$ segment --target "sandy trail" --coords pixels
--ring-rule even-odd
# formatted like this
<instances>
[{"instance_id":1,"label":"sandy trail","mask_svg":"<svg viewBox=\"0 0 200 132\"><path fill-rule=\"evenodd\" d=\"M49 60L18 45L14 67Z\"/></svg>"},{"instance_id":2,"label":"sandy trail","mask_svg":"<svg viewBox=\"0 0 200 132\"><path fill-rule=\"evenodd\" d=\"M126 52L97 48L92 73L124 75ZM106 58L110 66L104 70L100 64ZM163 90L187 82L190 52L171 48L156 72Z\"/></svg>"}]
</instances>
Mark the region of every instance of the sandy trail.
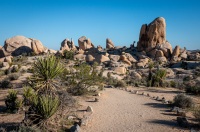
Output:
<instances>
[{"instance_id":1,"label":"sandy trail","mask_svg":"<svg viewBox=\"0 0 200 132\"><path fill-rule=\"evenodd\" d=\"M178 131L180 132L187 131L177 126L176 120L176 116L172 115L172 113L166 111L170 108L166 108L166 105L162 104L162 103L141 95L132 94L128 92L116 89L106 89L100 97L100 101L98 103L94 102L87 102L83 105L88 105L93 106L94 112L89 123L86 127L82 127L84 132L161 132L174 132Z\"/></svg>"}]
</instances>

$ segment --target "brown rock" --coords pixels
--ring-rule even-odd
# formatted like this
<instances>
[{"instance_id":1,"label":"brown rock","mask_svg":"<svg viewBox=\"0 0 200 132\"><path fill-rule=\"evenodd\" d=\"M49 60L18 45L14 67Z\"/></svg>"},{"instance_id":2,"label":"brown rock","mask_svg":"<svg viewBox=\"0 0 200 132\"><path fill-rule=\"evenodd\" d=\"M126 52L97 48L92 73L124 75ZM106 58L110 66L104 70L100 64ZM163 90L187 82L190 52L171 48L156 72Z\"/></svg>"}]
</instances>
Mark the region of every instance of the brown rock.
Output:
<instances>
[{"instance_id":1,"label":"brown rock","mask_svg":"<svg viewBox=\"0 0 200 132\"><path fill-rule=\"evenodd\" d=\"M114 49L115 46L114 45L111 39L107 38L106 41L106 48L109 49Z\"/></svg>"},{"instance_id":2,"label":"brown rock","mask_svg":"<svg viewBox=\"0 0 200 132\"><path fill-rule=\"evenodd\" d=\"M155 56L155 58L164 57L164 55L162 51L163 50L157 50Z\"/></svg>"},{"instance_id":3,"label":"brown rock","mask_svg":"<svg viewBox=\"0 0 200 132\"><path fill-rule=\"evenodd\" d=\"M109 57L108 57L104 55L100 54L100 55L95 56L95 60L93 61L97 61L95 62L101 63L105 62L110 61Z\"/></svg>"},{"instance_id":4,"label":"brown rock","mask_svg":"<svg viewBox=\"0 0 200 132\"><path fill-rule=\"evenodd\" d=\"M74 57L75 60L85 60L86 55L82 54L76 54Z\"/></svg>"},{"instance_id":5,"label":"brown rock","mask_svg":"<svg viewBox=\"0 0 200 132\"><path fill-rule=\"evenodd\" d=\"M137 61L131 54L127 53L125 53L126 58L132 63L138 62Z\"/></svg>"},{"instance_id":6,"label":"brown rock","mask_svg":"<svg viewBox=\"0 0 200 132\"><path fill-rule=\"evenodd\" d=\"M177 58L180 54L180 47L178 46L177 45L173 51L172 56L172 57L177 56Z\"/></svg>"},{"instance_id":7,"label":"brown rock","mask_svg":"<svg viewBox=\"0 0 200 132\"><path fill-rule=\"evenodd\" d=\"M87 57L85 58L86 62L92 62L95 58L91 55L90 54L85 56Z\"/></svg>"},{"instance_id":8,"label":"brown rock","mask_svg":"<svg viewBox=\"0 0 200 132\"><path fill-rule=\"evenodd\" d=\"M131 63L127 58L124 52L120 57L120 60L129 65L131 65Z\"/></svg>"},{"instance_id":9,"label":"brown rock","mask_svg":"<svg viewBox=\"0 0 200 132\"><path fill-rule=\"evenodd\" d=\"M89 38L87 38L84 36L82 36L82 37L78 39L79 49L86 50L86 49L90 49L91 48L95 46L91 43L91 42Z\"/></svg>"},{"instance_id":10,"label":"brown rock","mask_svg":"<svg viewBox=\"0 0 200 132\"><path fill-rule=\"evenodd\" d=\"M166 42L166 26L165 19L161 17L157 18L147 26L146 24L144 25L142 25L140 32L139 41L137 46L139 51L144 51L142 50L148 51L153 48L158 44L162 44Z\"/></svg>"},{"instance_id":11,"label":"brown rock","mask_svg":"<svg viewBox=\"0 0 200 132\"><path fill-rule=\"evenodd\" d=\"M110 60L114 61L115 62L119 61L120 57L119 55L114 55L110 54L109 56Z\"/></svg>"},{"instance_id":12,"label":"brown rock","mask_svg":"<svg viewBox=\"0 0 200 132\"><path fill-rule=\"evenodd\" d=\"M73 41L71 40L70 42L70 40L66 38L66 39L62 41L61 45L60 50L65 51L63 50L71 51L69 50L73 51L76 51L77 49Z\"/></svg>"},{"instance_id":13,"label":"brown rock","mask_svg":"<svg viewBox=\"0 0 200 132\"><path fill-rule=\"evenodd\" d=\"M8 56L4 58L4 62L12 63L12 58L14 57L10 56Z\"/></svg>"},{"instance_id":14,"label":"brown rock","mask_svg":"<svg viewBox=\"0 0 200 132\"><path fill-rule=\"evenodd\" d=\"M121 75L122 73L122 75L126 74L126 70L127 71L125 67L115 67L113 70L115 73Z\"/></svg>"},{"instance_id":15,"label":"brown rock","mask_svg":"<svg viewBox=\"0 0 200 132\"><path fill-rule=\"evenodd\" d=\"M32 49L35 54L39 54L44 52L45 49L41 42L41 41L33 39L32 38L31 47Z\"/></svg>"}]
</instances>

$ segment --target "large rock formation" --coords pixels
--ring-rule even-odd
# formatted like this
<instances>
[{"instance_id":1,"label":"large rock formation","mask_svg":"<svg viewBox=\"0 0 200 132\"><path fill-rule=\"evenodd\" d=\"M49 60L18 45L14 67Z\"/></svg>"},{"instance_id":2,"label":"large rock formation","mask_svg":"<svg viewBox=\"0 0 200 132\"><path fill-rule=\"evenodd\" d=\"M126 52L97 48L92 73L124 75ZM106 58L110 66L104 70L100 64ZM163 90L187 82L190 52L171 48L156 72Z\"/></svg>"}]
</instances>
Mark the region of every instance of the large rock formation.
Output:
<instances>
[{"instance_id":1,"label":"large rock formation","mask_svg":"<svg viewBox=\"0 0 200 132\"><path fill-rule=\"evenodd\" d=\"M83 36L78 39L79 49L80 49L84 50L89 49L93 47L94 47L94 46L90 40L91 39L84 37L86 36Z\"/></svg>"},{"instance_id":2,"label":"large rock formation","mask_svg":"<svg viewBox=\"0 0 200 132\"><path fill-rule=\"evenodd\" d=\"M17 36L10 38L6 40L4 45L2 49L0 49L0 58L12 55L13 56L15 56L20 55L24 53L28 53L35 52L35 54L38 54L44 52L44 47L40 41L35 39L30 39L23 36Z\"/></svg>"},{"instance_id":3,"label":"large rock formation","mask_svg":"<svg viewBox=\"0 0 200 132\"><path fill-rule=\"evenodd\" d=\"M140 32L139 40L137 45L138 51L144 51L146 52L149 57L150 55L150 57L158 60L161 56L163 58L165 57L166 59L170 59L172 54L172 48L171 44L167 41L166 40L166 26L165 19L161 17L158 17L152 22L148 25L146 24L142 25Z\"/></svg>"},{"instance_id":4,"label":"large rock formation","mask_svg":"<svg viewBox=\"0 0 200 132\"><path fill-rule=\"evenodd\" d=\"M157 18L152 22L148 25L146 24L142 25L140 32L139 41L137 46L139 51L144 51L142 50L148 51L155 47L158 44L162 44L166 43L166 26L165 19L161 17Z\"/></svg>"},{"instance_id":5,"label":"large rock formation","mask_svg":"<svg viewBox=\"0 0 200 132\"><path fill-rule=\"evenodd\" d=\"M106 48L109 49L114 49L115 46L114 45L111 39L107 38L106 41Z\"/></svg>"},{"instance_id":6,"label":"large rock formation","mask_svg":"<svg viewBox=\"0 0 200 132\"><path fill-rule=\"evenodd\" d=\"M46 50L45 49L41 41L34 39L30 39L32 40L31 45L31 47L34 53L37 54L42 53Z\"/></svg>"},{"instance_id":7,"label":"large rock formation","mask_svg":"<svg viewBox=\"0 0 200 132\"><path fill-rule=\"evenodd\" d=\"M71 40L70 42L70 40L66 38L66 39L61 42L61 45L60 50L63 51L67 50L68 51L76 51L77 49L73 41Z\"/></svg>"}]
</instances>

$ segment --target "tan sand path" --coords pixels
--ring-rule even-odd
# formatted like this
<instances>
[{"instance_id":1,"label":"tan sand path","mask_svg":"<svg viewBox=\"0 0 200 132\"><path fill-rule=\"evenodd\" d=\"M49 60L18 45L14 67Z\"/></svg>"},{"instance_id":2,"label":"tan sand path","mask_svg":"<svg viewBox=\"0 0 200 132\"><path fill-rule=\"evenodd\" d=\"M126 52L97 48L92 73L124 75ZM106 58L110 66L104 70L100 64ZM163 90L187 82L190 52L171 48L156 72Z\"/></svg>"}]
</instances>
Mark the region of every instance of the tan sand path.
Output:
<instances>
[{"instance_id":1,"label":"tan sand path","mask_svg":"<svg viewBox=\"0 0 200 132\"><path fill-rule=\"evenodd\" d=\"M85 102L84 105L89 105L93 107L94 111L93 115L92 115L88 125L82 128L84 132L178 132L189 131L181 129L183 128L178 127L176 121L175 122L176 117L169 112L165 112L170 108L166 108L166 105L162 104L162 103L144 96L140 95L132 94L128 92L116 89L106 89L103 93L99 98L100 99L98 103L94 102Z\"/></svg>"}]
</instances>

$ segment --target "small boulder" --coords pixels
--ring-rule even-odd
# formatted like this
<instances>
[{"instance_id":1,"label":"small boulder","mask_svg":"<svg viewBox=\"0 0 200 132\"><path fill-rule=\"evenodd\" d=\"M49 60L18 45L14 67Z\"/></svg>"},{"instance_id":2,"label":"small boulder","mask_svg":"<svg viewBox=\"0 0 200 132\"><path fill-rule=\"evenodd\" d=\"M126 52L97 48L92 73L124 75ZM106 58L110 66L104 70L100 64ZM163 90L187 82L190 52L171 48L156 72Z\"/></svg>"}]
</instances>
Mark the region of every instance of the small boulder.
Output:
<instances>
[{"instance_id":1,"label":"small boulder","mask_svg":"<svg viewBox=\"0 0 200 132\"><path fill-rule=\"evenodd\" d=\"M91 106L88 106L86 110L88 112L93 112L93 110Z\"/></svg>"},{"instance_id":2,"label":"small boulder","mask_svg":"<svg viewBox=\"0 0 200 132\"><path fill-rule=\"evenodd\" d=\"M109 49L114 49L115 46L114 45L111 39L107 38L106 41L106 48Z\"/></svg>"}]
</instances>

